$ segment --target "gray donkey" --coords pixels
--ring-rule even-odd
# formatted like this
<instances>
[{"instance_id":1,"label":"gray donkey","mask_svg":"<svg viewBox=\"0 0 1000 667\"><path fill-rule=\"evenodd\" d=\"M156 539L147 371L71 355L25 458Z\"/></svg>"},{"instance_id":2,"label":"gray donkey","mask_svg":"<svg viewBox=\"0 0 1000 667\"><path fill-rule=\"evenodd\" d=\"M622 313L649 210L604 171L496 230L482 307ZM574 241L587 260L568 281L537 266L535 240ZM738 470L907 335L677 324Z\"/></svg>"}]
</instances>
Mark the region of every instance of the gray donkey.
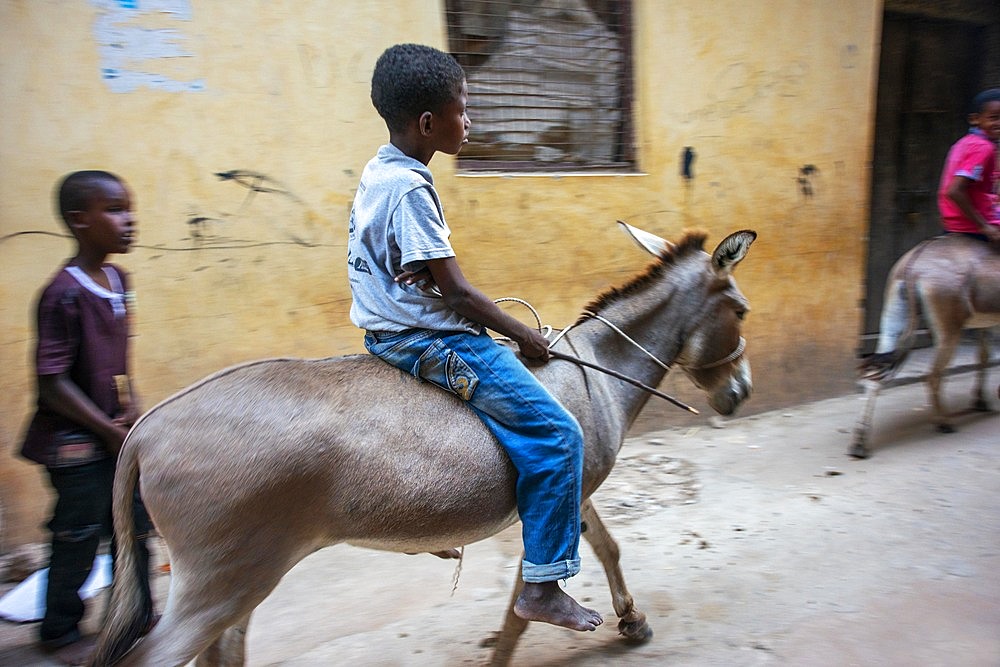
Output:
<instances>
[{"instance_id":1,"label":"gray donkey","mask_svg":"<svg viewBox=\"0 0 1000 667\"><path fill-rule=\"evenodd\" d=\"M516 522L515 472L506 455L473 412L455 397L422 383L368 354L322 359L266 359L223 370L170 397L145 414L134 427L121 451L115 483L114 514L119 550L109 611L92 664L183 665L198 656L198 664L240 665L244 660L244 636L252 612L296 563L315 550L338 543L398 552L440 552L490 537ZM731 414L752 391L740 324L749 306L730 275L757 236L752 230L730 234L710 255L703 251L705 233L689 233L676 244L621 223L641 247L657 258L641 275L596 297L576 323L553 341L552 348L655 387L672 366L683 370L720 414ZM634 385L563 360L553 360L534 371L547 388L577 417L585 437L583 532L606 571L621 632L627 639L644 640L651 635L643 613L636 609L619 567L619 550L588 498L610 473L627 431L650 396ZM171 582L162 617L149 634L141 637L151 615L138 593L131 497L137 485L171 559ZM492 660L505 665L527 623L509 609Z\"/></svg>"}]
</instances>

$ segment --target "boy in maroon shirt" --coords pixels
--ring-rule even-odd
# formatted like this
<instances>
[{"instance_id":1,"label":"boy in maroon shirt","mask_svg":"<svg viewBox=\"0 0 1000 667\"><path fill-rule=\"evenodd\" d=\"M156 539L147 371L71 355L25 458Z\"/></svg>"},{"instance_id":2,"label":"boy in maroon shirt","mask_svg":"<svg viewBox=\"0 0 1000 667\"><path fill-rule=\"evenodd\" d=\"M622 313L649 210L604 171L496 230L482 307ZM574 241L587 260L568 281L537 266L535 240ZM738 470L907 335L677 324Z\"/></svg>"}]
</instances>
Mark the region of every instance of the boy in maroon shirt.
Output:
<instances>
[{"instance_id":1,"label":"boy in maroon shirt","mask_svg":"<svg viewBox=\"0 0 1000 667\"><path fill-rule=\"evenodd\" d=\"M128 367L129 312L133 305L126 272L104 261L109 254L128 252L136 237L130 192L121 178L104 171L79 171L65 176L58 190L58 203L61 216L77 242L77 252L45 286L38 301L36 368L38 395L37 407L20 450L23 456L45 466L57 498L49 525L52 535L45 615L40 628L40 645L68 664L82 664L93 643L81 637L78 625L84 614L84 604L77 592L90 573L102 537L112 537L111 496L117 453L140 411L130 387ZM138 502L137 522L140 536L150 531L148 518ZM143 547L140 560L148 597L148 551Z\"/></svg>"}]
</instances>

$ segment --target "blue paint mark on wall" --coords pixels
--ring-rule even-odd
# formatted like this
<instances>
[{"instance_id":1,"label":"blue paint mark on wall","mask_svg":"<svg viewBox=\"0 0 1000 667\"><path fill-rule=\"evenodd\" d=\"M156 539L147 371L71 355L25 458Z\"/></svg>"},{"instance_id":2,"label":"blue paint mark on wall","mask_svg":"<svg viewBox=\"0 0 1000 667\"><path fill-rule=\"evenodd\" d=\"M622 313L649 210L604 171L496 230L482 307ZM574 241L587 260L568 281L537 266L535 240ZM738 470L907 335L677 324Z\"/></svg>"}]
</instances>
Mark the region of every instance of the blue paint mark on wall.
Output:
<instances>
[{"instance_id":1,"label":"blue paint mark on wall","mask_svg":"<svg viewBox=\"0 0 1000 667\"><path fill-rule=\"evenodd\" d=\"M192 13L189 0L90 0L98 11L92 30L101 60L100 76L112 92L128 93L142 87L171 92L199 92L205 90L205 81L197 76L200 62L196 55L187 48L188 38L183 29L174 29L177 21L191 22ZM170 27L158 28L148 26L160 24Z\"/></svg>"}]
</instances>

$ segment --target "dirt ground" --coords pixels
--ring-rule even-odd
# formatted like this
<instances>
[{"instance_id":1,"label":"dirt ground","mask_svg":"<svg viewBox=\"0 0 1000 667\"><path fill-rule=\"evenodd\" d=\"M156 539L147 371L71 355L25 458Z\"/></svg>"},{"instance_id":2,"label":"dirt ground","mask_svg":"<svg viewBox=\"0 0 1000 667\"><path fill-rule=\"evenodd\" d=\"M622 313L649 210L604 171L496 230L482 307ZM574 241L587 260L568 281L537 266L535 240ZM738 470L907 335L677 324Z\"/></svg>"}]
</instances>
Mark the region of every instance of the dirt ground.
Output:
<instances>
[{"instance_id":1,"label":"dirt ground","mask_svg":"<svg viewBox=\"0 0 1000 667\"><path fill-rule=\"evenodd\" d=\"M620 641L603 572L588 546L582 548L584 572L567 583L567 591L605 614L606 625L587 635L534 623L521 639L513 663L532 666L591 665L753 666L758 665L959 665L967 667L1000 665L1000 415L979 413L960 416L956 435L939 435L929 427L924 386L915 384L886 390L876 412L872 459L858 462L845 455L863 397L859 394L724 422L671 428L627 440L615 471L594 499L619 543L628 587L656 633L650 642L634 647ZM338 546L322 550L296 566L255 613L248 635L249 665L482 665L489 657L488 641L503 618L520 551L517 526L492 539L467 546L461 566L426 555L406 556ZM32 648L36 626L0 623L0 665L54 665ZM968 400L973 375L965 374L947 380L948 401L957 408ZM91 604L87 625L93 630L104 595ZM169 577L155 579L161 605ZM998 371L994 368L990 380L994 409Z\"/></svg>"}]
</instances>

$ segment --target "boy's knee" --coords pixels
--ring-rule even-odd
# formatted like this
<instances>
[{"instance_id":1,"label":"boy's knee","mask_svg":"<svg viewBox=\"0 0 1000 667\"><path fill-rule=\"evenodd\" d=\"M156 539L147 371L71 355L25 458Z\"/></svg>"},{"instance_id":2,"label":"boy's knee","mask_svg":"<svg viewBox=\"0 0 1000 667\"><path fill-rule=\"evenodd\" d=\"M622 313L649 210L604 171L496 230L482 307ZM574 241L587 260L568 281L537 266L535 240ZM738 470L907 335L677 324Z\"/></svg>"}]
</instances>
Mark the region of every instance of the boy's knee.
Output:
<instances>
[{"instance_id":1,"label":"boy's knee","mask_svg":"<svg viewBox=\"0 0 1000 667\"><path fill-rule=\"evenodd\" d=\"M577 421L571 416L561 434L561 444L563 457L566 461L570 462L575 469L579 470L582 465L584 456L584 443L583 432Z\"/></svg>"},{"instance_id":2,"label":"boy's knee","mask_svg":"<svg viewBox=\"0 0 1000 667\"><path fill-rule=\"evenodd\" d=\"M582 428L577 420L572 414L567 411L566 414L566 422L565 431L567 439L571 442L572 445L578 449L582 448L584 438Z\"/></svg>"}]
</instances>

